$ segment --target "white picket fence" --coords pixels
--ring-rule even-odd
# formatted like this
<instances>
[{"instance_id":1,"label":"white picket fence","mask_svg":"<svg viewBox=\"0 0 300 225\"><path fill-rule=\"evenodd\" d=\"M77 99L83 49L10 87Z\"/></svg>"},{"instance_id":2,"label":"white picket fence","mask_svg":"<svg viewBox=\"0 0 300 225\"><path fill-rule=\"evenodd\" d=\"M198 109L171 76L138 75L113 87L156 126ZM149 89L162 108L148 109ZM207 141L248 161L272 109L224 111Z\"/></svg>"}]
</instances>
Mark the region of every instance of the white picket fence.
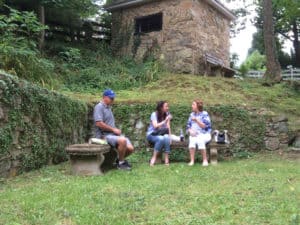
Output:
<instances>
[{"instance_id":1,"label":"white picket fence","mask_svg":"<svg viewBox=\"0 0 300 225\"><path fill-rule=\"evenodd\" d=\"M300 68L289 68L291 69L282 70L282 74L283 80L300 80ZM250 70L252 71L248 71L248 74L247 72L246 77L253 78L262 78L264 73L264 71L258 71Z\"/></svg>"}]
</instances>

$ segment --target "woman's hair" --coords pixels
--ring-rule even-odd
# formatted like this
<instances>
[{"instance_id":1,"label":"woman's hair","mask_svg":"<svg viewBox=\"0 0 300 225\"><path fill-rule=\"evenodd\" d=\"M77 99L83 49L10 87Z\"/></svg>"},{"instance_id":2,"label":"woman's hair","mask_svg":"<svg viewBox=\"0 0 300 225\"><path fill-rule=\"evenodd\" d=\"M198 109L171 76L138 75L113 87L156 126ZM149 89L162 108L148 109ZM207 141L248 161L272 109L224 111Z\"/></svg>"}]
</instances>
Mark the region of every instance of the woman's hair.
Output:
<instances>
[{"instance_id":1,"label":"woman's hair","mask_svg":"<svg viewBox=\"0 0 300 225\"><path fill-rule=\"evenodd\" d=\"M199 99L195 99L194 101L196 104L199 111L202 112L203 110L203 101Z\"/></svg>"},{"instance_id":2,"label":"woman's hair","mask_svg":"<svg viewBox=\"0 0 300 225\"><path fill-rule=\"evenodd\" d=\"M157 120L159 122L163 121L166 117L167 115L167 113L162 110L165 103L167 103L167 101L159 101L157 104L156 108Z\"/></svg>"}]
</instances>

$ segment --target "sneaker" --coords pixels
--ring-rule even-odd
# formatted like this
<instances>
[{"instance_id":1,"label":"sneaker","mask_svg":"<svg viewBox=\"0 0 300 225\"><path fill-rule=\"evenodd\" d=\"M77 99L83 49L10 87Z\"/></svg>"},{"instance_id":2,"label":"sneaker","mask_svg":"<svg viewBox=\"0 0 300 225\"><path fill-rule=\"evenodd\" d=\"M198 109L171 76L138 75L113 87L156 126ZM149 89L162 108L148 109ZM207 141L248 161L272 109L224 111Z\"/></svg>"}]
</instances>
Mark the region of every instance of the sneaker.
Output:
<instances>
[{"instance_id":1,"label":"sneaker","mask_svg":"<svg viewBox=\"0 0 300 225\"><path fill-rule=\"evenodd\" d=\"M132 167L130 163L126 160L123 161L130 167Z\"/></svg>"},{"instance_id":2,"label":"sneaker","mask_svg":"<svg viewBox=\"0 0 300 225\"><path fill-rule=\"evenodd\" d=\"M117 168L121 170L131 170L131 165L126 161L125 160L122 164L118 163Z\"/></svg>"},{"instance_id":3,"label":"sneaker","mask_svg":"<svg viewBox=\"0 0 300 225\"><path fill-rule=\"evenodd\" d=\"M208 162L206 161L205 160L202 164L202 166L208 166Z\"/></svg>"},{"instance_id":4,"label":"sneaker","mask_svg":"<svg viewBox=\"0 0 300 225\"><path fill-rule=\"evenodd\" d=\"M124 160L124 163L128 163L126 164L130 167L132 167L130 163L126 160ZM117 165L119 164L119 159L117 158L114 164Z\"/></svg>"}]
</instances>

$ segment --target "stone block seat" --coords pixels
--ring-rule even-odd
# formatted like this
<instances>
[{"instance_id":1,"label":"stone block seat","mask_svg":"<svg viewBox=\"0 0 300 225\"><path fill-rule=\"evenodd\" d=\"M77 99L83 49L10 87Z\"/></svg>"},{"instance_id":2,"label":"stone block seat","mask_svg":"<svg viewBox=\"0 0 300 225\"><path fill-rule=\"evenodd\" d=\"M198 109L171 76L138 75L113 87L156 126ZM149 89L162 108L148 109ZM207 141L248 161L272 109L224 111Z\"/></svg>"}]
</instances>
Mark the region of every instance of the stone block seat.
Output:
<instances>
[{"instance_id":1,"label":"stone block seat","mask_svg":"<svg viewBox=\"0 0 300 225\"><path fill-rule=\"evenodd\" d=\"M103 175L105 169L112 166L115 161L117 157L117 153L110 145L106 144L95 144L85 143L83 144L76 144L68 146L65 149L70 158L71 167L71 171L73 175Z\"/></svg>"},{"instance_id":2,"label":"stone block seat","mask_svg":"<svg viewBox=\"0 0 300 225\"><path fill-rule=\"evenodd\" d=\"M208 158L209 162L213 165L216 165L218 162L218 150L220 150L224 148L228 148L229 146L229 144L221 144L217 143L212 140L211 142L207 143L206 147L207 151ZM172 151L177 151L184 150L188 151L188 141L180 141L182 142L176 141L172 141L171 146L171 153L172 155ZM159 154L157 159L156 162L157 163L162 163L162 159L161 154ZM153 148L153 144L148 142L147 143L147 147Z\"/></svg>"}]
</instances>

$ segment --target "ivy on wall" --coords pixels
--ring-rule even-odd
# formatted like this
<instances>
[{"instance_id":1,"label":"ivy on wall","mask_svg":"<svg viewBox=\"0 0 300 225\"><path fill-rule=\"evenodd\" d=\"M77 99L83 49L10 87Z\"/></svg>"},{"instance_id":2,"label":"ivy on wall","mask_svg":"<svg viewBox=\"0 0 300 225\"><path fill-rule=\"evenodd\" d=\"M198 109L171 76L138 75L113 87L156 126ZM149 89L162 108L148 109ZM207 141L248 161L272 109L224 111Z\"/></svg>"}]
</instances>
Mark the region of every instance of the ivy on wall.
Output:
<instances>
[{"instance_id":1,"label":"ivy on wall","mask_svg":"<svg viewBox=\"0 0 300 225\"><path fill-rule=\"evenodd\" d=\"M60 94L35 86L30 83L9 75L0 73L0 145L0 156L10 156L20 170L28 170L37 168L49 163L57 163L67 159L64 149L68 144L84 142L87 135L87 105L81 102L72 100Z\"/></svg>"},{"instance_id":2,"label":"ivy on wall","mask_svg":"<svg viewBox=\"0 0 300 225\"><path fill-rule=\"evenodd\" d=\"M219 106L211 106L206 108L212 119L212 126L214 131L215 129L222 130L226 129L229 133L231 143L230 148L226 154L231 155L238 155L239 153L250 152L257 152L262 150L265 148L264 144L264 140L266 125L266 118L257 115L243 109L237 108L233 106L225 105L221 105ZM121 126L123 132L128 135L131 139L139 144L138 149L143 151L145 148L145 142L146 130L150 120L150 116L151 112L155 111L155 103L148 103L144 104L129 104L131 105L123 104L115 105L113 109L117 124ZM190 105L180 105L170 105L170 111L173 115L172 124L172 133L179 135L180 129L185 130L187 120L191 111ZM135 127L140 120L145 125L139 132Z\"/></svg>"},{"instance_id":3,"label":"ivy on wall","mask_svg":"<svg viewBox=\"0 0 300 225\"><path fill-rule=\"evenodd\" d=\"M67 159L64 149L69 144L85 142L92 128L91 121L88 123L88 118L93 108L94 104L88 105L81 102L72 100L60 94L46 90L12 76L0 73L0 164L2 159L9 157L20 170L25 171L37 168L50 163L58 163ZM211 115L213 129L222 130L226 128L229 132L231 144L227 154L232 155L248 152L256 152L264 149L265 124L266 119L243 109L225 105L212 106L205 109ZM146 130L150 121L150 114L155 111L156 103L133 103L131 104L116 104L113 109L116 120L116 124L121 128L124 134L128 135L135 145L138 153L146 153ZM191 111L191 105L176 104L170 106L170 110L173 116L172 123L172 132L178 135L181 129L185 130L187 120ZM177 159L183 156L174 152L171 156Z\"/></svg>"}]
</instances>

